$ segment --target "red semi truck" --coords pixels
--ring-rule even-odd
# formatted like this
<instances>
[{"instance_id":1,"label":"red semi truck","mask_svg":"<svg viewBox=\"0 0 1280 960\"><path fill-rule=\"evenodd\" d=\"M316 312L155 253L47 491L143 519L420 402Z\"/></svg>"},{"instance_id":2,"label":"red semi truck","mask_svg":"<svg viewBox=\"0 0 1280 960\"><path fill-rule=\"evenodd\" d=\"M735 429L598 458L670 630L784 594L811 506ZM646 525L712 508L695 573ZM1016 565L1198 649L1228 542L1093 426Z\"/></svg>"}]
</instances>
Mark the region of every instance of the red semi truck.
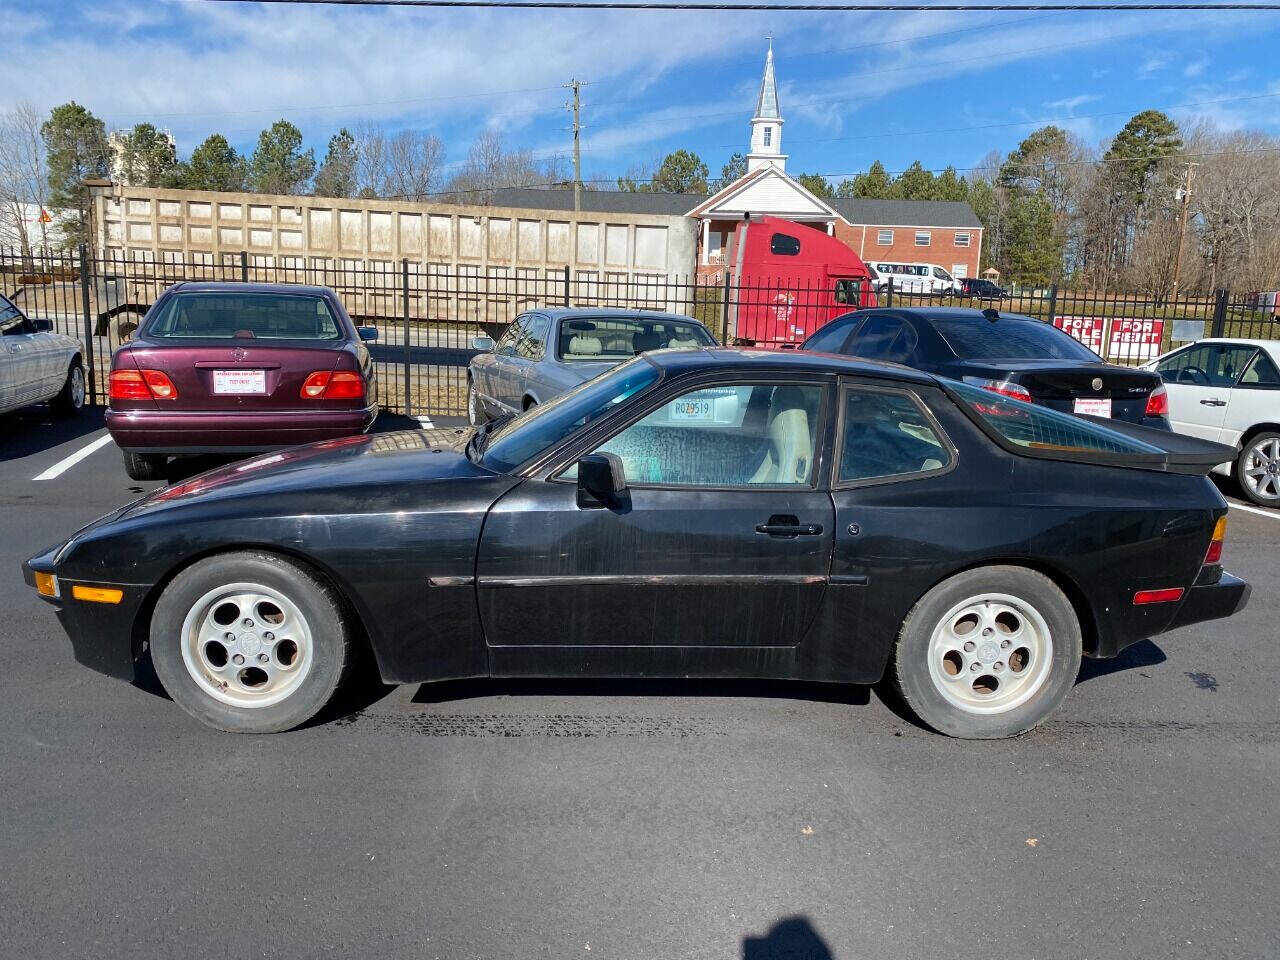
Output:
<instances>
[{"instance_id":1,"label":"red semi truck","mask_svg":"<svg viewBox=\"0 0 1280 960\"><path fill-rule=\"evenodd\" d=\"M733 266L730 293L728 339L735 344L769 348L794 349L831 319L859 308L876 306L872 272L851 248L820 228L766 216L742 220L736 227L727 259Z\"/></svg>"}]
</instances>

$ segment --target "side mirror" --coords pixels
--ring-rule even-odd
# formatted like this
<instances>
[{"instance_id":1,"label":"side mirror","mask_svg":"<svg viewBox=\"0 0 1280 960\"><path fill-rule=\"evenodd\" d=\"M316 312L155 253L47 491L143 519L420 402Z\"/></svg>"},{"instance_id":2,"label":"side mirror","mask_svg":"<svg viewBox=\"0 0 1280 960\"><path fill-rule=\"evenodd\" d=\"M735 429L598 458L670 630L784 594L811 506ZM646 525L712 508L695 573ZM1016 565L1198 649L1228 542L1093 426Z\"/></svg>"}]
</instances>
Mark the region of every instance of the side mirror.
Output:
<instances>
[{"instance_id":1,"label":"side mirror","mask_svg":"<svg viewBox=\"0 0 1280 960\"><path fill-rule=\"evenodd\" d=\"M609 453L596 453L583 456L577 463L577 506L586 509L615 506L627 489L623 463L617 455Z\"/></svg>"},{"instance_id":2,"label":"side mirror","mask_svg":"<svg viewBox=\"0 0 1280 960\"><path fill-rule=\"evenodd\" d=\"M31 323L37 332L48 332L52 330L52 324L50 320L46 318L39 318L37 319L31 319Z\"/></svg>"},{"instance_id":3,"label":"side mirror","mask_svg":"<svg viewBox=\"0 0 1280 960\"><path fill-rule=\"evenodd\" d=\"M472 339L472 348L478 351L485 352L493 351L494 343L493 339L487 336L478 336Z\"/></svg>"},{"instance_id":4,"label":"side mirror","mask_svg":"<svg viewBox=\"0 0 1280 960\"><path fill-rule=\"evenodd\" d=\"M358 328L358 334L361 341L369 342L378 340L379 334L377 327L373 326L362 326Z\"/></svg>"}]
</instances>

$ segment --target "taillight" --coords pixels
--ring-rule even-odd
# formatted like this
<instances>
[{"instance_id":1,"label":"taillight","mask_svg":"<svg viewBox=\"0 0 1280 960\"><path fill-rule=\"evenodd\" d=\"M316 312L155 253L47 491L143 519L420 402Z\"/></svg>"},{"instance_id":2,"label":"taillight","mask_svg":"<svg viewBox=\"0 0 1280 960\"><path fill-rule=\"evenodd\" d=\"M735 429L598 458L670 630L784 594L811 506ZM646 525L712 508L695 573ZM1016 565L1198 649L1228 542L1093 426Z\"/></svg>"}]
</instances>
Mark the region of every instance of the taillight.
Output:
<instances>
[{"instance_id":1,"label":"taillight","mask_svg":"<svg viewBox=\"0 0 1280 960\"><path fill-rule=\"evenodd\" d=\"M365 391L365 382L359 374L345 371L314 371L306 377L299 395L304 399L363 399Z\"/></svg>"},{"instance_id":2,"label":"taillight","mask_svg":"<svg viewBox=\"0 0 1280 960\"><path fill-rule=\"evenodd\" d=\"M145 370L113 370L109 376L109 399L155 399L172 400L178 398L178 391L168 376L163 371Z\"/></svg>"},{"instance_id":3,"label":"taillight","mask_svg":"<svg viewBox=\"0 0 1280 960\"><path fill-rule=\"evenodd\" d=\"M1220 563L1223 550L1228 517L1224 515L1218 519L1214 529L1212 538L1204 559L1204 565L1214 565Z\"/></svg>"},{"instance_id":4,"label":"taillight","mask_svg":"<svg viewBox=\"0 0 1280 960\"><path fill-rule=\"evenodd\" d=\"M1029 403L1034 402L1029 390L1019 384L1008 381L1000 381L989 379L973 377L964 377L964 382L1013 399Z\"/></svg>"},{"instance_id":5,"label":"taillight","mask_svg":"<svg viewBox=\"0 0 1280 960\"><path fill-rule=\"evenodd\" d=\"M1165 387L1162 383L1149 394L1144 415L1148 417L1167 416L1169 411L1168 393Z\"/></svg>"}]
</instances>

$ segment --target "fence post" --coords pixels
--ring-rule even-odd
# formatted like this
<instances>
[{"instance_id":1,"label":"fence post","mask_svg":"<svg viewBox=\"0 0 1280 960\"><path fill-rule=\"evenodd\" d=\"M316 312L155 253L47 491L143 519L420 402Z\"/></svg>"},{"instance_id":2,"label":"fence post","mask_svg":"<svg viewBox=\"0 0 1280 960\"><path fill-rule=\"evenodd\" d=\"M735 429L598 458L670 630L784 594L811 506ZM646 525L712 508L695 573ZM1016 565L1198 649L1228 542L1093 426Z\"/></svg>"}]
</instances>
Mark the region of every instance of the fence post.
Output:
<instances>
[{"instance_id":1,"label":"fence post","mask_svg":"<svg viewBox=\"0 0 1280 960\"><path fill-rule=\"evenodd\" d=\"M403 385L404 411L405 416L412 416L410 373L411 363L409 290L409 262L407 257L402 259L403 328L404 350Z\"/></svg>"},{"instance_id":2,"label":"fence post","mask_svg":"<svg viewBox=\"0 0 1280 960\"><path fill-rule=\"evenodd\" d=\"M729 323L731 288L732 275L730 269L726 268L724 274L721 326L721 344L726 346L729 342Z\"/></svg>"},{"instance_id":3,"label":"fence post","mask_svg":"<svg viewBox=\"0 0 1280 960\"><path fill-rule=\"evenodd\" d=\"M563 306L568 309L571 306L570 299L570 267L567 263L564 269L564 293Z\"/></svg>"},{"instance_id":4,"label":"fence post","mask_svg":"<svg viewBox=\"0 0 1280 960\"><path fill-rule=\"evenodd\" d=\"M1210 335L1215 338L1220 338L1224 336L1224 332L1229 292L1224 288L1219 288L1216 292L1216 296L1212 322L1212 331Z\"/></svg>"},{"instance_id":5,"label":"fence post","mask_svg":"<svg viewBox=\"0 0 1280 960\"><path fill-rule=\"evenodd\" d=\"M1047 319L1048 325L1053 325L1055 320L1056 314L1058 295L1058 284L1054 283L1051 288L1049 303L1049 313Z\"/></svg>"},{"instance_id":6,"label":"fence post","mask_svg":"<svg viewBox=\"0 0 1280 960\"><path fill-rule=\"evenodd\" d=\"M94 345L94 326L91 311L90 282L90 265L87 244L80 244L79 255L85 351L85 359L87 386L90 405L96 405L96 361Z\"/></svg>"},{"instance_id":7,"label":"fence post","mask_svg":"<svg viewBox=\"0 0 1280 960\"><path fill-rule=\"evenodd\" d=\"M239 254L240 261L241 282L248 283L248 265L247 252L243 250Z\"/></svg>"},{"instance_id":8,"label":"fence post","mask_svg":"<svg viewBox=\"0 0 1280 960\"><path fill-rule=\"evenodd\" d=\"M885 307L893 307L894 278L891 276L888 281L886 288L886 300Z\"/></svg>"}]
</instances>

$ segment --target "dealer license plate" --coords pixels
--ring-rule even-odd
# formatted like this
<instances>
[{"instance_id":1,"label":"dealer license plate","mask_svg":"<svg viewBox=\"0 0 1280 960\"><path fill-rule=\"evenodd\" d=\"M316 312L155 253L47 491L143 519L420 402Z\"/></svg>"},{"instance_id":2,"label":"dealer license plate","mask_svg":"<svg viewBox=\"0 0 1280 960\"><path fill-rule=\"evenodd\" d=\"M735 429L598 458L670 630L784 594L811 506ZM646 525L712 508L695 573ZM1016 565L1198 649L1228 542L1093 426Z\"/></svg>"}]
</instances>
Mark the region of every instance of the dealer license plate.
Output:
<instances>
[{"instance_id":1,"label":"dealer license plate","mask_svg":"<svg viewBox=\"0 0 1280 960\"><path fill-rule=\"evenodd\" d=\"M218 395L262 395L266 393L265 370L213 370L213 394Z\"/></svg>"},{"instance_id":2,"label":"dealer license plate","mask_svg":"<svg viewBox=\"0 0 1280 960\"><path fill-rule=\"evenodd\" d=\"M1074 402L1073 413L1108 418L1112 417L1112 402L1110 398L1076 398Z\"/></svg>"}]
</instances>

